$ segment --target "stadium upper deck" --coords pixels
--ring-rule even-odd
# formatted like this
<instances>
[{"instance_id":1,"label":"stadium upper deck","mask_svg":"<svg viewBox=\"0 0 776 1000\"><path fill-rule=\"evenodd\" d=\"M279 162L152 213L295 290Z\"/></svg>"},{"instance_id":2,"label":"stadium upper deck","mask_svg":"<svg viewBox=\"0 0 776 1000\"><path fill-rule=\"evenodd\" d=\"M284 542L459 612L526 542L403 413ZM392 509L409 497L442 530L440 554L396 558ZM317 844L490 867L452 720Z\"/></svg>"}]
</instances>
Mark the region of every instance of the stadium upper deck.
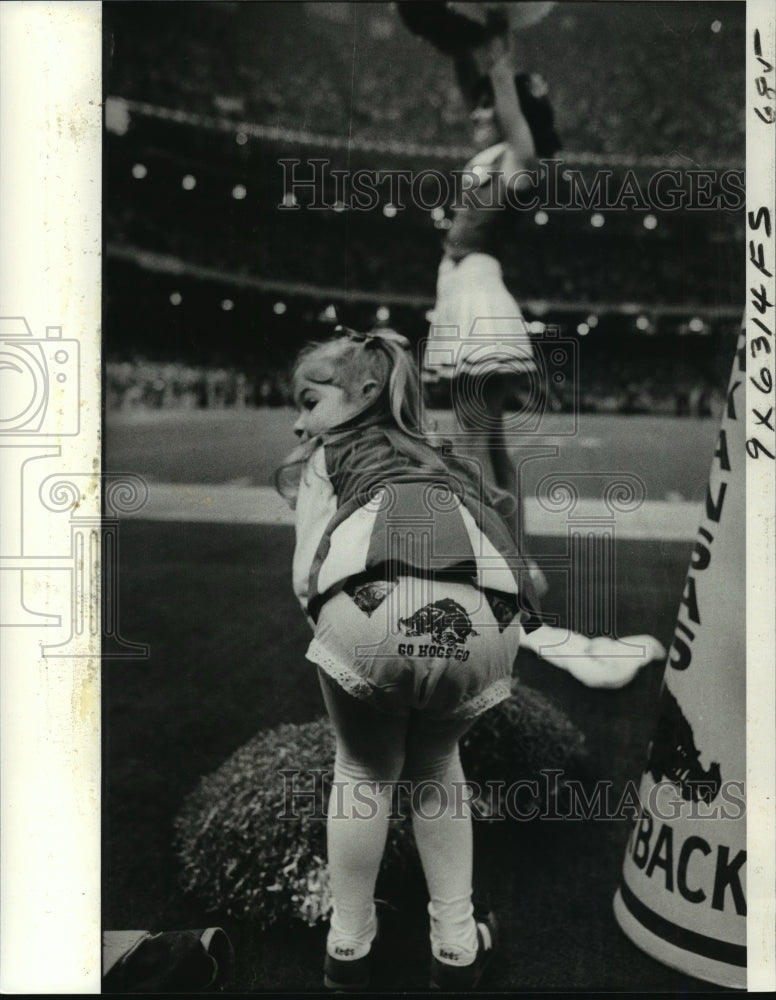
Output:
<instances>
[{"instance_id":1,"label":"stadium upper deck","mask_svg":"<svg viewBox=\"0 0 776 1000\"><path fill-rule=\"evenodd\" d=\"M459 146L467 137L465 113L453 81L449 61L403 27L393 6L387 3L123 3L106 3L104 15L111 61L107 76L109 93L193 112L216 115L359 141L406 141ZM542 71L550 85L565 150L614 157L656 158L680 155L697 165L743 162L744 6L740 3L702 1L689 3L560 3L549 16L522 36L528 69Z\"/></svg>"}]
</instances>

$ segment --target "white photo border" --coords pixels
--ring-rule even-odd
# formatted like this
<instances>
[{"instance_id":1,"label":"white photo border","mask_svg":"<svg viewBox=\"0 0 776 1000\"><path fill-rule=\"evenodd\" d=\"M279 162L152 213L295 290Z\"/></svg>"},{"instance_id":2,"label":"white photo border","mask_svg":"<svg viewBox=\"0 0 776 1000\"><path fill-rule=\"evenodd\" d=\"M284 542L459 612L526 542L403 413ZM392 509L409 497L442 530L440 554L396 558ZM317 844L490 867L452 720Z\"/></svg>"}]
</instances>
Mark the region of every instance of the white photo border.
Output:
<instances>
[{"instance_id":1,"label":"white photo border","mask_svg":"<svg viewBox=\"0 0 776 1000\"><path fill-rule=\"evenodd\" d=\"M99 993L101 980L100 889L100 837L101 739L99 615L87 594L85 617L77 637L65 620L55 631L66 652L45 658L33 615L46 606L56 618L69 603L79 557L91 585L99 571L93 547L101 513L101 310L102 44L101 3L88 0L37 3L8 0L0 5L0 147L5 152L0 173L0 316L25 320L30 334L17 325L17 333L45 365L59 352L61 369L50 369L52 381L29 405L47 408L46 421L33 434L0 440L4 519L0 533L0 621L15 624L0 627L0 989L7 993ZM747 648L748 918L749 990L776 989L776 770L774 649L776 645L776 491L774 479L776 436L760 418L774 403L776 349L756 348L755 338L773 335L776 325L776 298L776 235L774 174L776 58L772 0L740 0L747 5L747 254L747 365L758 365L747 373L747 440L750 444L747 472ZM52 478L48 503L32 505L24 493L26 462L47 462ZM73 552L75 503L83 555ZM766 386L769 370L771 391L758 389L750 375ZM768 235L761 210L771 211Z\"/></svg>"}]
</instances>

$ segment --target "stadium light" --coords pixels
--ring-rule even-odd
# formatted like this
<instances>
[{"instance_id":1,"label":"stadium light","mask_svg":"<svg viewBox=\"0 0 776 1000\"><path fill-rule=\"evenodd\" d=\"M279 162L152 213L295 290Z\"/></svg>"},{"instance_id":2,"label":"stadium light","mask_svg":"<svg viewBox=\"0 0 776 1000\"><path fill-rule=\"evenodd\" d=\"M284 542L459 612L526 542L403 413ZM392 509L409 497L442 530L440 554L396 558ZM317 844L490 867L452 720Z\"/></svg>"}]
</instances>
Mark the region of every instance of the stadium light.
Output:
<instances>
[{"instance_id":1,"label":"stadium light","mask_svg":"<svg viewBox=\"0 0 776 1000\"><path fill-rule=\"evenodd\" d=\"M108 96L105 101L105 125L107 130L112 133L121 136L125 135L129 128L131 121L130 114L127 103L124 99L116 97Z\"/></svg>"},{"instance_id":2,"label":"stadium light","mask_svg":"<svg viewBox=\"0 0 776 1000\"><path fill-rule=\"evenodd\" d=\"M246 144L248 140L247 136L243 131L238 131L235 136L235 141L238 145L242 146Z\"/></svg>"},{"instance_id":3,"label":"stadium light","mask_svg":"<svg viewBox=\"0 0 776 1000\"><path fill-rule=\"evenodd\" d=\"M273 310L274 314L279 315L283 315L287 310L286 304L281 301L276 301L273 306Z\"/></svg>"},{"instance_id":4,"label":"stadium light","mask_svg":"<svg viewBox=\"0 0 776 1000\"><path fill-rule=\"evenodd\" d=\"M577 329L577 333L581 336L585 336L589 333L590 329L589 325L583 322L578 324Z\"/></svg>"},{"instance_id":5,"label":"stadium light","mask_svg":"<svg viewBox=\"0 0 776 1000\"><path fill-rule=\"evenodd\" d=\"M135 163L132 168L132 176L136 179L144 179L147 175L148 171L145 165L141 163Z\"/></svg>"},{"instance_id":6,"label":"stadium light","mask_svg":"<svg viewBox=\"0 0 776 1000\"><path fill-rule=\"evenodd\" d=\"M651 214L647 214L643 219L643 225L645 229L649 230L653 230L657 228L658 222L656 217Z\"/></svg>"},{"instance_id":7,"label":"stadium light","mask_svg":"<svg viewBox=\"0 0 776 1000\"><path fill-rule=\"evenodd\" d=\"M597 326L599 321L598 316L594 314L590 314L587 318L586 322L589 328L593 328Z\"/></svg>"},{"instance_id":8,"label":"stadium light","mask_svg":"<svg viewBox=\"0 0 776 1000\"><path fill-rule=\"evenodd\" d=\"M324 320L329 321L337 321L337 313L336 308L334 304L329 304L325 309L321 315Z\"/></svg>"},{"instance_id":9,"label":"stadium light","mask_svg":"<svg viewBox=\"0 0 776 1000\"><path fill-rule=\"evenodd\" d=\"M342 201L336 200L332 207L333 211L339 213L345 211L346 206Z\"/></svg>"},{"instance_id":10,"label":"stadium light","mask_svg":"<svg viewBox=\"0 0 776 1000\"><path fill-rule=\"evenodd\" d=\"M722 23L718 20L714 20L711 24L711 31L714 33L719 33L722 27Z\"/></svg>"},{"instance_id":11,"label":"stadium light","mask_svg":"<svg viewBox=\"0 0 776 1000\"><path fill-rule=\"evenodd\" d=\"M694 317L690 319L688 326L690 330L695 333L701 333L704 329L704 324L703 320L699 317Z\"/></svg>"},{"instance_id":12,"label":"stadium light","mask_svg":"<svg viewBox=\"0 0 776 1000\"><path fill-rule=\"evenodd\" d=\"M439 221L445 218L445 212L444 208L440 206L435 206L431 211L431 218L435 221Z\"/></svg>"},{"instance_id":13,"label":"stadium light","mask_svg":"<svg viewBox=\"0 0 776 1000\"><path fill-rule=\"evenodd\" d=\"M233 300L227 298L221 301L221 307L222 310L227 312L233 310L234 306Z\"/></svg>"},{"instance_id":14,"label":"stadium light","mask_svg":"<svg viewBox=\"0 0 776 1000\"><path fill-rule=\"evenodd\" d=\"M179 306L182 302L182 295L176 291L170 294L169 299L170 303L174 306Z\"/></svg>"},{"instance_id":15,"label":"stadium light","mask_svg":"<svg viewBox=\"0 0 776 1000\"><path fill-rule=\"evenodd\" d=\"M591 216L590 221L591 225L595 228L602 228L605 224L605 220L604 216L600 213L595 213Z\"/></svg>"},{"instance_id":16,"label":"stadium light","mask_svg":"<svg viewBox=\"0 0 776 1000\"><path fill-rule=\"evenodd\" d=\"M283 197L282 202L283 206L287 208L292 208L297 206L298 202L296 196L291 192L286 192Z\"/></svg>"},{"instance_id":17,"label":"stadium light","mask_svg":"<svg viewBox=\"0 0 776 1000\"><path fill-rule=\"evenodd\" d=\"M237 200L243 200L247 194L247 190L244 185L238 184L233 187L232 192L232 197Z\"/></svg>"},{"instance_id":18,"label":"stadium light","mask_svg":"<svg viewBox=\"0 0 776 1000\"><path fill-rule=\"evenodd\" d=\"M182 179L181 184L184 190L188 191L193 190L196 186L196 178L190 174L186 174Z\"/></svg>"},{"instance_id":19,"label":"stadium light","mask_svg":"<svg viewBox=\"0 0 776 1000\"><path fill-rule=\"evenodd\" d=\"M390 311L388 307L384 306L380 306L376 311L376 319L380 322L387 322L390 318Z\"/></svg>"},{"instance_id":20,"label":"stadium light","mask_svg":"<svg viewBox=\"0 0 776 1000\"><path fill-rule=\"evenodd\" d=\"M547 224L549 220L548 214L544 210L540 210L535 213L534 219L535 223L540 226L543 226Z\"/></svg>"},{"instance_id":21,"label":"stadium light","mask_svg":"<svg viewBox=\"0 0 776 1000\"><path fill-rule=\"evenodd\" d=\"M383 207L383 212L384 216L388 218L392 218L396 216L397 210L395 206L389 203Z\"/></svg>"},{"instance_id":22,"label":"stadium light","mask_svg":"<svg viewBox=\"0 0 776 1000\"><path fill-rule=\"evenodd\" d=\"M650 322L647 316L642 314L637 317L636 322L636 326L640 331L644 331L648 330L650 326Z\"/></svg>"}]
</instances>

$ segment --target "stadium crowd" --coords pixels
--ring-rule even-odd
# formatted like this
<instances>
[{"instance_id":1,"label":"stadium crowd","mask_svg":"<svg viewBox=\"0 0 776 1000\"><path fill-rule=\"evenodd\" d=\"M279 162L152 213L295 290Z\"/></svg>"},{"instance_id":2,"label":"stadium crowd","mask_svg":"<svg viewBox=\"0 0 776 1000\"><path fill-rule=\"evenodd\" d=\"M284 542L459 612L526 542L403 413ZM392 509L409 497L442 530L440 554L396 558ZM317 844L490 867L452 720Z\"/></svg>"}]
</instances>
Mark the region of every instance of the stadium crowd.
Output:
<instances>
[{"instance_id":1,"label":"stadium crowd","mask_svg":"<svg viewBox=\"0 0 776 1000\"><path fill-rule=\"evenodd\" d=\"M109 5L105 16L121 43L112 54L111 93L181 109L292 128L304 123L311 131L355 139L400 140L412 135L427 143L459 144L466 136L465 112L451 80L449 61L406 31L390 4L293 3L280 12L274 5L252 4L249 18L238 2L187 4L187 31L181 35L176 7L129 3ZM618 8L592 3L561 5L524 37L529 68L541 70L551 86L565 149L650 156L683 153L699 164L741 157L743 134L743 19L733 13L734 4L722 2L710 13L707 4L622 5ZM359 40L356 47L341 45L343 36Z\"/></svg>"},{"instance_id":2,"label":"stadium crowd","mask_svg":"<svg viewBox=\"0 0 776 1000\"><path fill-rule=\"evenodd\" d=\"M468 126L448 60L406 30L390 4L245 4L222 1L180 5L108 4L103 11L111 58L107 93L194 116L182 122L133 109L124 126L107 129L104 218L109 275L105 321L115 358L106 365L106 404L109 409L256 407L288 404L288 362L301 332L255 298L276 288L314 290L336 303L338 290L357 293L373 312L384 295L398 328L414 340L425 335L424 313L434 294L440 246L450 216L412 205L397 211L383 199L372 211L353 212L334 206L330 180L321 187L326 211L280 211L286 179L278 158L293 156L308 170L312 156L324 157L332 168L449 171L461 165L444 151L467 142ZM505 282L527 313L549 322L558 303L619 316L623 343L612 353L589 349L578 398L557 391L550 405L604 411L708 414L719 392L719 380L704 368L702 351L664 341L653 358L631 355L635 317L649 326L664 306L688 310L672 324L675 333L694 316L739 302L743 276L743 211L549 211L517 214L513 246L504 259ZM565 151L597 154L584 170L611 164L619 184L632 159L645 178L652 159L679 155L692 165L735 164L743 148L741 52L743 19L732 3L659 5L562 4L525 35L527 60L548 78ZM296 131L292 140L240 131L240 122ZM296 317L313 327L319 305ZM323 134L332 145L315 145Z\"/></svg>"},{"instance_id":3,"label":"stadium crowd","mask_svg":"<svg viewBox=\"0 0 776 1000\"><path fill-rule=\"evenodd\" d=\"M127 413L159 409L204 409L213 410L289 406L293 404L289 368L245 368L198 365L177 361L156 361L138 356L128 360L108 360L105 365L105 403L109 411ZM635 414L668 414L702 417L718 415L723 398L721 387L704 373L687 364L679 366L660 366L646 376L640 364L625 365L612 361L607 365L603 363L580 385L563 389L552 388L548 404L551 411L569 412L575 404L584 412ZM429 406L442 408L449 407L449 392L443 387L430 385L425 388ZM518 410L528 402L516 396L510 404Z\"/></svg>"},{"instance_id":4,"label":"stadium crowd","mask_svg":"<svg viewBox=\"0 0 776 1000\"><path fill-rule=\"evenodd\" d=\"M264 278L337 287L346 273L350 287L369 292L391 292L429 297L433 292L442 234L427 212L409 211L402 217L387 218L381 213L346 214L330 211L281 214L246 207L236 227L264 234L260 240L246 232L245 239L224 239L225 223L230 217L230 205L194 215L187 212L182 192L173 192L168 201L179 206L181 223L176 227L165 225L156 212L139 212L116 219L113 208L106 210L111 242L143 248L225 272L260 275ZM591 227L590 214L576 213L571 220L561 220L559 212L540 226L530 214L515 219L515 238L504 260L505 281L519 299L529 298L595 302L647 302L704 306L719 302L734 302L740 294L744 263L732 218L720 219L723 241L708 239L708 213L701 219L671 217L660 224L671 233L648 232L636 217L627 232L608 232L621 226L607 218L607 231Z\"/></svg>"}]
</instances>

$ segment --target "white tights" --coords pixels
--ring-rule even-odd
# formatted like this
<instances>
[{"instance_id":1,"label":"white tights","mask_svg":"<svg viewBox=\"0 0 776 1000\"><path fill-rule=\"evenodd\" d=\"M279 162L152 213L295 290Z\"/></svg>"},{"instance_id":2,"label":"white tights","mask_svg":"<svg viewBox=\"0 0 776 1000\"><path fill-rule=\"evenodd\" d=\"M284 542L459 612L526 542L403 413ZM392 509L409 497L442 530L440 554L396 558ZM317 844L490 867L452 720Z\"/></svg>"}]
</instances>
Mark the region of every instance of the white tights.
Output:
<instances>
[{"instance_id":1,"label":"white tights","mask_svg":"<svg viewBox=\"0 0 776 1000\"><path fill-rule=\"evenodd\" d=\"M394 716L381 713L343 691L335 682L319 670L325 702L337 736L337 749L327 825L328 861L334 905L327 945L330 954L343 960L356 959L368 953L376 931L374 889L385 846L392 801L391 782L402 776L409 782L407 794L402 801L411 803L413 829L429 893L431 951L439 960L466 966L476 958L477 938L472 906L472 824L464 790L464 777L458 753L458 741L471 725L471 720L437 720L416 711Z\"/></svg>"}]
</instances>

